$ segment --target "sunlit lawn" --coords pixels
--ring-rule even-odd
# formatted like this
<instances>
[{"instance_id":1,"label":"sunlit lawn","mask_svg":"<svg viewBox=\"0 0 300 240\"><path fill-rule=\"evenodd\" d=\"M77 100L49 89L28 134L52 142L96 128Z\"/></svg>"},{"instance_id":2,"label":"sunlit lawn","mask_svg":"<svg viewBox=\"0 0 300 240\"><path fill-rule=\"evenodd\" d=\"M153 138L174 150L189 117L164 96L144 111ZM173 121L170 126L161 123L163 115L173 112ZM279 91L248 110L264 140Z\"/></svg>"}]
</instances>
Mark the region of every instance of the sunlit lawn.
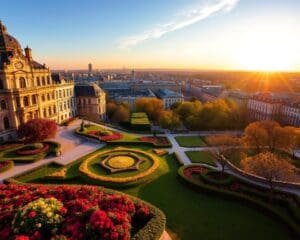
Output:
<instances>
[{"instance_id":1,"label":"sunlit lawn","mask_svg":"<svg viewBox=\"0 0 300 240\"><path fill-rule=\"evenodd\" d=\"M181 147L202 147L206 146L206 144L200 136L179 136L175 137L176 140Z\"/></svg>"}]
</instances>

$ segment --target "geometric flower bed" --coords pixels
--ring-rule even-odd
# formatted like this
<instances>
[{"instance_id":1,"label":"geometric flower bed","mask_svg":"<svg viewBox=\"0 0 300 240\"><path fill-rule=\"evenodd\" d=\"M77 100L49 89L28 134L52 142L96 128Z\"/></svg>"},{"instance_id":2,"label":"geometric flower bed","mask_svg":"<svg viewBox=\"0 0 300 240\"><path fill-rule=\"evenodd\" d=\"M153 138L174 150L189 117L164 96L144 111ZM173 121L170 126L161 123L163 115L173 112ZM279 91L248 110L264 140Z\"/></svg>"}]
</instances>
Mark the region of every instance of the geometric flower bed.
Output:
<instances>
[{"instance_id":1,"label":"geometric flower bed","mask_svg":"<svg viewBox=\"0 0 300 240\"><path fill-rule=\"evenodd\" d=\"M4 172L12 168L14 165L13 161L3 161L1 162L0 163L0 173Z\"/></svg>"},{"instance_id":2,"label":"geometric flower bed","mask_svg":"<svg viewBox=\"0 0 300 240\"><path fill-rule=\"evenodd\" d=\"M16 154L19 155L24 156L29 155L33 155L48 151L49 147L49 145L45 143L35 143L37 144L33 144L27 145L17 150L16 149Z\"/></svg>"},{"instance_id":3,"label":"geometric flower bed","mask_svg":"<svg viewBox=\"0 0 300 240\"><path fill-rule=\"evenodd\" d=\"M133 170L138 170L141 163L142 163L146 160L141 159L138 155L128 152L130 153L122 154L123 155L117 154L109 154L104 160L100 161L100 165L105 168L109 170L112 173Z\"/></svg>"},{"instance_id":4,"label":"geometric flower bed","mask_svg":"<svg viewBox=\"0 0 300 240\"><path fill-rule=\"evenodd\" d=\"M137 200L134 201L125 195L118 194L94 187L82 186L78 187L72 186L56 186L0 184L0 239L12 239L27 240L50 239L73 240L92 239L115 240L128 240L132 238L143 239L143 230L148 240L159 239L164 229L164 217L161 212L152 206ZM157 225L161 222L161 226ZM149 236L149 231L152 232Z\"/></svg>"},{"instance_id":5,"label":"geometric flower bed","mask_svg":"<svg viewBox=\"0 0 300 240\"><path fill-rule=\"evenodd\" d=\"M26 145L22 145L15 147L2 151L0 151L0 161L5 161L24 162L32 162L37 161L43 159L48 155L52 153L56 154L60 152L60 144L56 142L52 141L45 141L41 143L30 144Z\"/></svg>"},{"instance_id":6,"label":"geometric flower bed","mask_svg":"<svg viewBox=\"0 0 300 240\"><path fill-rule=\"evenodd\" d=\"M169 147L170 143L167 137L152 137L146 136L148 137L141 137L139 140L143 142L152 143L154 145L164 146Z\"/></svg>"},{"instance_id":7,"label":"geometric flower bed","mask_svg":"<svg viewBox=\"0 0 300 240\"><path fill-rule=\"evenodd\" d=\"M121 133L115 132L109 132L109 134L107 135L103 135L108 133L107 130L104 134L102 131L88 131L87 134L92 136L97 137L101 140L104 141L111 141L118 140L122 139L123 135Z\"/></svg>"},{"instance_id":8,"label":"geometric flower bed","mask_svg":"<svg viewBox=\"0 0 300 240\"><path fill-rule=\"evenodd\" d=\"M91 156L83 161L79 167L79 171L85 176L90 179L98 181L103 184L104 183L128 183L135 182L148 176L154 172L159 166L159 159L154 155L145 151L138 149L127 148L121 147L116 148L112 149L101 152ZM126 160L127 168L124 168L120 161L122 161L122 158ZM115 163L110 165L109 160L111 160L114 159ZM116 162L120 162L119 163L119 168L113 168L117 167ZM99 161L105 161L100 164L99 165ZM117 161L117 157L121 157ZM109 174L107 169L110 169ZM130 157L130 162L128 157ZM128 161L131 163L129 165Z\"/></svg>"}]
</instances>

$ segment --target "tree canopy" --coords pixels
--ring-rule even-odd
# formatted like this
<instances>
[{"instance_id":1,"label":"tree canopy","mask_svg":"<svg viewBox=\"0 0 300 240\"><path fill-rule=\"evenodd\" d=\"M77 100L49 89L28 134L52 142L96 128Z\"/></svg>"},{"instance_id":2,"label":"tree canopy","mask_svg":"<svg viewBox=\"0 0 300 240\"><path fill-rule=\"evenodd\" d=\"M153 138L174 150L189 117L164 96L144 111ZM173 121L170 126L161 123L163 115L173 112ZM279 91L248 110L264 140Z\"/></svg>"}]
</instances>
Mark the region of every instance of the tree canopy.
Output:
<instances>
[{"instance_id":1,"label":"tree canopy","mask_svg":"<svg viewBox=\"0 0 300 240\"><path fill-rule=\"evenodd\" d=\"M42 141L46 139L55 137L57 130L57 126L55 122L55 121L48 119L32 119L19 127L17 134L18 134L18 137L24 139L25 142L30 143Z\"/></svg>"}]
</instances>

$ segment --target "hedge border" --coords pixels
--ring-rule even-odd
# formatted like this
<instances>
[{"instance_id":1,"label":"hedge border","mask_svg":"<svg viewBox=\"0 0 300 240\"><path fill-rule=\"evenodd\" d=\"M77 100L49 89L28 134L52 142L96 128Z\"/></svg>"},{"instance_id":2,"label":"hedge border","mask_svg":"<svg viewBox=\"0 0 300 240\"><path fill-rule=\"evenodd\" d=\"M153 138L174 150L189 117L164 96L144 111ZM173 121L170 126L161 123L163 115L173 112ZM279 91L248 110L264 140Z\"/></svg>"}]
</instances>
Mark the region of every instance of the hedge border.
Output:
<instances>
[{"instance_id":1,"label":"hedge border","mask_svg":"<svg viewBox=\"0 0 300 240\"><path fill-rule=\"evenodd\" d=\"M227 177L228 178L221 180L217 180L213 179L207 175L211 174L209 173L220 173L220 171L214 170L208 170L208 171L200 173L199 176L204 181L211 184L222 185L228 185L232 183L235 179L233 176L225 172L224 173Z\"/></svg>"},{"instance_id":2,"label":"hedge border","mask_svg":"<svg viewBox=\"0 0 300 240\"><path fill-rule=\"evenodd\" d=\"M276 217L281 222L286 224L291 232L293 234L299 238L300 236L300 229L298 225L288 217L276 209L271 206L260 200L254 199L250 197L240 193L233 192L218 188L214 186L202 184L186 177L183 172L185 168L192 166L193 165L189 165L187 166L183 166L178 169L178 174L180 177L180 179L184 180L183 182L188 184L189 186L198 191L203 191L220 196L224 197L226 199L238 201L236 200L242 200L242 202L246 203L259 208L272 216Z\"/></svg>"}]
</instances>

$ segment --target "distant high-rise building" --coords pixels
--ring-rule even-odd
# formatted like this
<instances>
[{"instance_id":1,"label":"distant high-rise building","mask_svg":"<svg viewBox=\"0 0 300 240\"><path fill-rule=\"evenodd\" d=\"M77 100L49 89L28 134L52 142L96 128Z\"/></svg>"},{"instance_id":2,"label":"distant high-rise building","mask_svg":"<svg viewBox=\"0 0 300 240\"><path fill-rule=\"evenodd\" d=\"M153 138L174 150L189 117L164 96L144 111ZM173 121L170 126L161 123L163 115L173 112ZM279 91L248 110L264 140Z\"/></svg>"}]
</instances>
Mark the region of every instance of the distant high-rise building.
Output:
<instances>
[{"instance_id":1,"label":"distant high-rise building","mask_svg":"<svg viewBox=\"0 0 300 240\"><path fill-rule=\"evenodd\" d=\"M91 76L92 76L92 65L90 62L88 65L88 75Z\"/></svg>"}]
</instances>

